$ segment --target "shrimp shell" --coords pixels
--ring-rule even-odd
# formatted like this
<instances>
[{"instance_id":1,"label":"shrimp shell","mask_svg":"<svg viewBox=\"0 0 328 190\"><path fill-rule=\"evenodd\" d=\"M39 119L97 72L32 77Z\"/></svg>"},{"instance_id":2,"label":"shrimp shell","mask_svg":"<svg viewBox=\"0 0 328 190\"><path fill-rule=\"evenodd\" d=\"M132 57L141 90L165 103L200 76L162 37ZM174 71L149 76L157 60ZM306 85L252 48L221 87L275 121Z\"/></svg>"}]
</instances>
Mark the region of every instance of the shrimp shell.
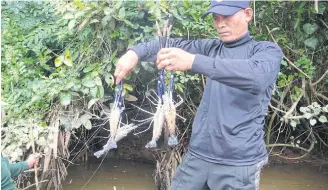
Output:
<instances>
[{"instance_id":1,"label":"shrimp shell","mask_svg":"<svg viewBox=\"0 0 328 190\"><path fill-rule=\"evenodd\" d=\"M112 139L115 139L115 136L117 132L119 122L120 118L120 112L118 108L113 108L110 114L110 135Z\"/></svg>"}]
</instances>

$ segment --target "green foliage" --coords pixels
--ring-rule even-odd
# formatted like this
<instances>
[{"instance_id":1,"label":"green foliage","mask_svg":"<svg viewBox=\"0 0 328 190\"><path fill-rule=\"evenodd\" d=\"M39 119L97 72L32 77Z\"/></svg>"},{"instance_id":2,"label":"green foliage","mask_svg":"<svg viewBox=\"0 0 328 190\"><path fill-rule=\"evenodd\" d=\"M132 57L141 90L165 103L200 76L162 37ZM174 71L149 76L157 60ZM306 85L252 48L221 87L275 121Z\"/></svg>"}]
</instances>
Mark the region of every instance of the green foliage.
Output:
<instances>
[{"instance_id":1,"label":"green foliage","mask_svg":"<svg viewBox=\"0 0 328 190\"><path fill-rule=\"evenodd\" d=\"M153 39L155 35L155 21L159 19L161 23L171 15L173 19L173 26L172 37L181 37L190 39L203 38L218 38L210 16L203 20L199 17L208 9L209 2L183 0L182 1L85 1L76 0L68 2L63 1L45 2L2 2L2 56L2 98L8 105L2 107L7 113L2 130L6 135L2 148L9 153L14 147L8 148L17 139L9 138L11 133L19 131L24 135L29 119L33 118L46 131L35 135L36 139L47 139L48 116L59 103L62 109L70 110L76 107L80 112L73 116L61 115L60 119L62 127L66 130L74 130L83 126L88 129L92 127L91 122L92 116L80 110L92 111L98 108L98 103L105 103L109 105L113 98L115 88L113 74L117 60L128 48L139 42ZM257 40L271 40L265 26L269 27L277 42L283 49L286 56L299 68L313 79L318 78L323 68L328 68L325 64L328 51L328 37L327 2L319 2L319 13L314 13L312 2L256 2L256 26L251 25L250 30ZM152 63L140 63L134 72L126 78L123 92L126 98L131 96L137 86L144 90L147 86L139 80L144 76L148 77L158 72ZM283 61L282 70L279 76L277 92L281 93L280 88L290 84L295 84L291 92L292 100L300 94L300 77L304 76ZM176 72L175 87L178 92L185 94L193 94L196 86L201 84L200 76L191 74L187 72ZM21 145L27 142L22 140L14 148L20 147L23 153L27 147ZM325 122L325 115L316 115L315 120ZM170 73L166 72L167 81ZM200 100L198 96L193 98ZM17 155L12 157L18 159Z\"/></svg>"}]
</instances>

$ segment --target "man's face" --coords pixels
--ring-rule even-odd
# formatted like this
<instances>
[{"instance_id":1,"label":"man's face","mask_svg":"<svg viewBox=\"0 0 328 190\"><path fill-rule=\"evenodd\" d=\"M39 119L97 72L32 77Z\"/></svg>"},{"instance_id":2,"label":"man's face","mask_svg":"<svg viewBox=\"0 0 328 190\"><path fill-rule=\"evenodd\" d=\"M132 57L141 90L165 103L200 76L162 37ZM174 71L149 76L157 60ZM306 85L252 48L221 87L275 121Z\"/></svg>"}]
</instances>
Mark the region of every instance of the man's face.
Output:
<instances>
[{"instance_id":1,"label":"man's face","mask_svg":"<svg viewBox=\"0 0 328 190\"><path fill-rule=\"evenodd\" d=\"M243 9L230 16L226 16L215 14L213 14L214 25L216 29L221 40L225 42L230 42L235 40L245 35L248 30L248 24L252 17L252 13L253 15L252 9L248 8L247 9Z\"/></svg>"}]
</instances>

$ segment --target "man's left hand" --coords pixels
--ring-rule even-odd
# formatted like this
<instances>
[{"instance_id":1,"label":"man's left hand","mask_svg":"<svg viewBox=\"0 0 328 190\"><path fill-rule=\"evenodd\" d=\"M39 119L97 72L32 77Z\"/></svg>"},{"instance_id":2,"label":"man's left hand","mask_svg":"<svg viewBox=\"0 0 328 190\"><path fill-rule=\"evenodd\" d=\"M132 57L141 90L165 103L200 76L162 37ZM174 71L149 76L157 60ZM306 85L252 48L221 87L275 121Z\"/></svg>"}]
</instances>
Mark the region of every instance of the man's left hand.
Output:
<instances>
[{"instance_id":1,"label":"man's left hand","mask_svg":"<svg viewBox=\"0 0 328 190\"><path fill-rule=\"evenodd\" d=\"M158 53L156 62L158 69L160 69L165 68L166 70L173 71L184 71L189 70L192 68L192 64L194 60L195 56L194 54L191 54L179 48L162 48Z\"/></svg>"}]
</instances>

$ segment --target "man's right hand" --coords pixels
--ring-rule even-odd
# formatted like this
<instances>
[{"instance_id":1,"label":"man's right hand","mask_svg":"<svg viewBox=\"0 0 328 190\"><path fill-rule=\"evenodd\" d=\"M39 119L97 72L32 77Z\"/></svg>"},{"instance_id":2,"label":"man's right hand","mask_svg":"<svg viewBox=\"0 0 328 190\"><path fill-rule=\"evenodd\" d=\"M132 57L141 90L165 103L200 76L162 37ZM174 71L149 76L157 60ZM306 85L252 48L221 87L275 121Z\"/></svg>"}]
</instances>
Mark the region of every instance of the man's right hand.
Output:
<instances>
[{"instance_id":1,"label":"man's right hand","mask_svg":"<svg viewBox=\"0 0 328 190\"><path fill-rule=\"evenodd\" d=\"M138 62L138 57L136 53L134 51L130 50L126 53L118 60L115 71L114 76L116 80L116 84L117 84L127 75L133 70Z\"/></svg>"}]
</instances>

